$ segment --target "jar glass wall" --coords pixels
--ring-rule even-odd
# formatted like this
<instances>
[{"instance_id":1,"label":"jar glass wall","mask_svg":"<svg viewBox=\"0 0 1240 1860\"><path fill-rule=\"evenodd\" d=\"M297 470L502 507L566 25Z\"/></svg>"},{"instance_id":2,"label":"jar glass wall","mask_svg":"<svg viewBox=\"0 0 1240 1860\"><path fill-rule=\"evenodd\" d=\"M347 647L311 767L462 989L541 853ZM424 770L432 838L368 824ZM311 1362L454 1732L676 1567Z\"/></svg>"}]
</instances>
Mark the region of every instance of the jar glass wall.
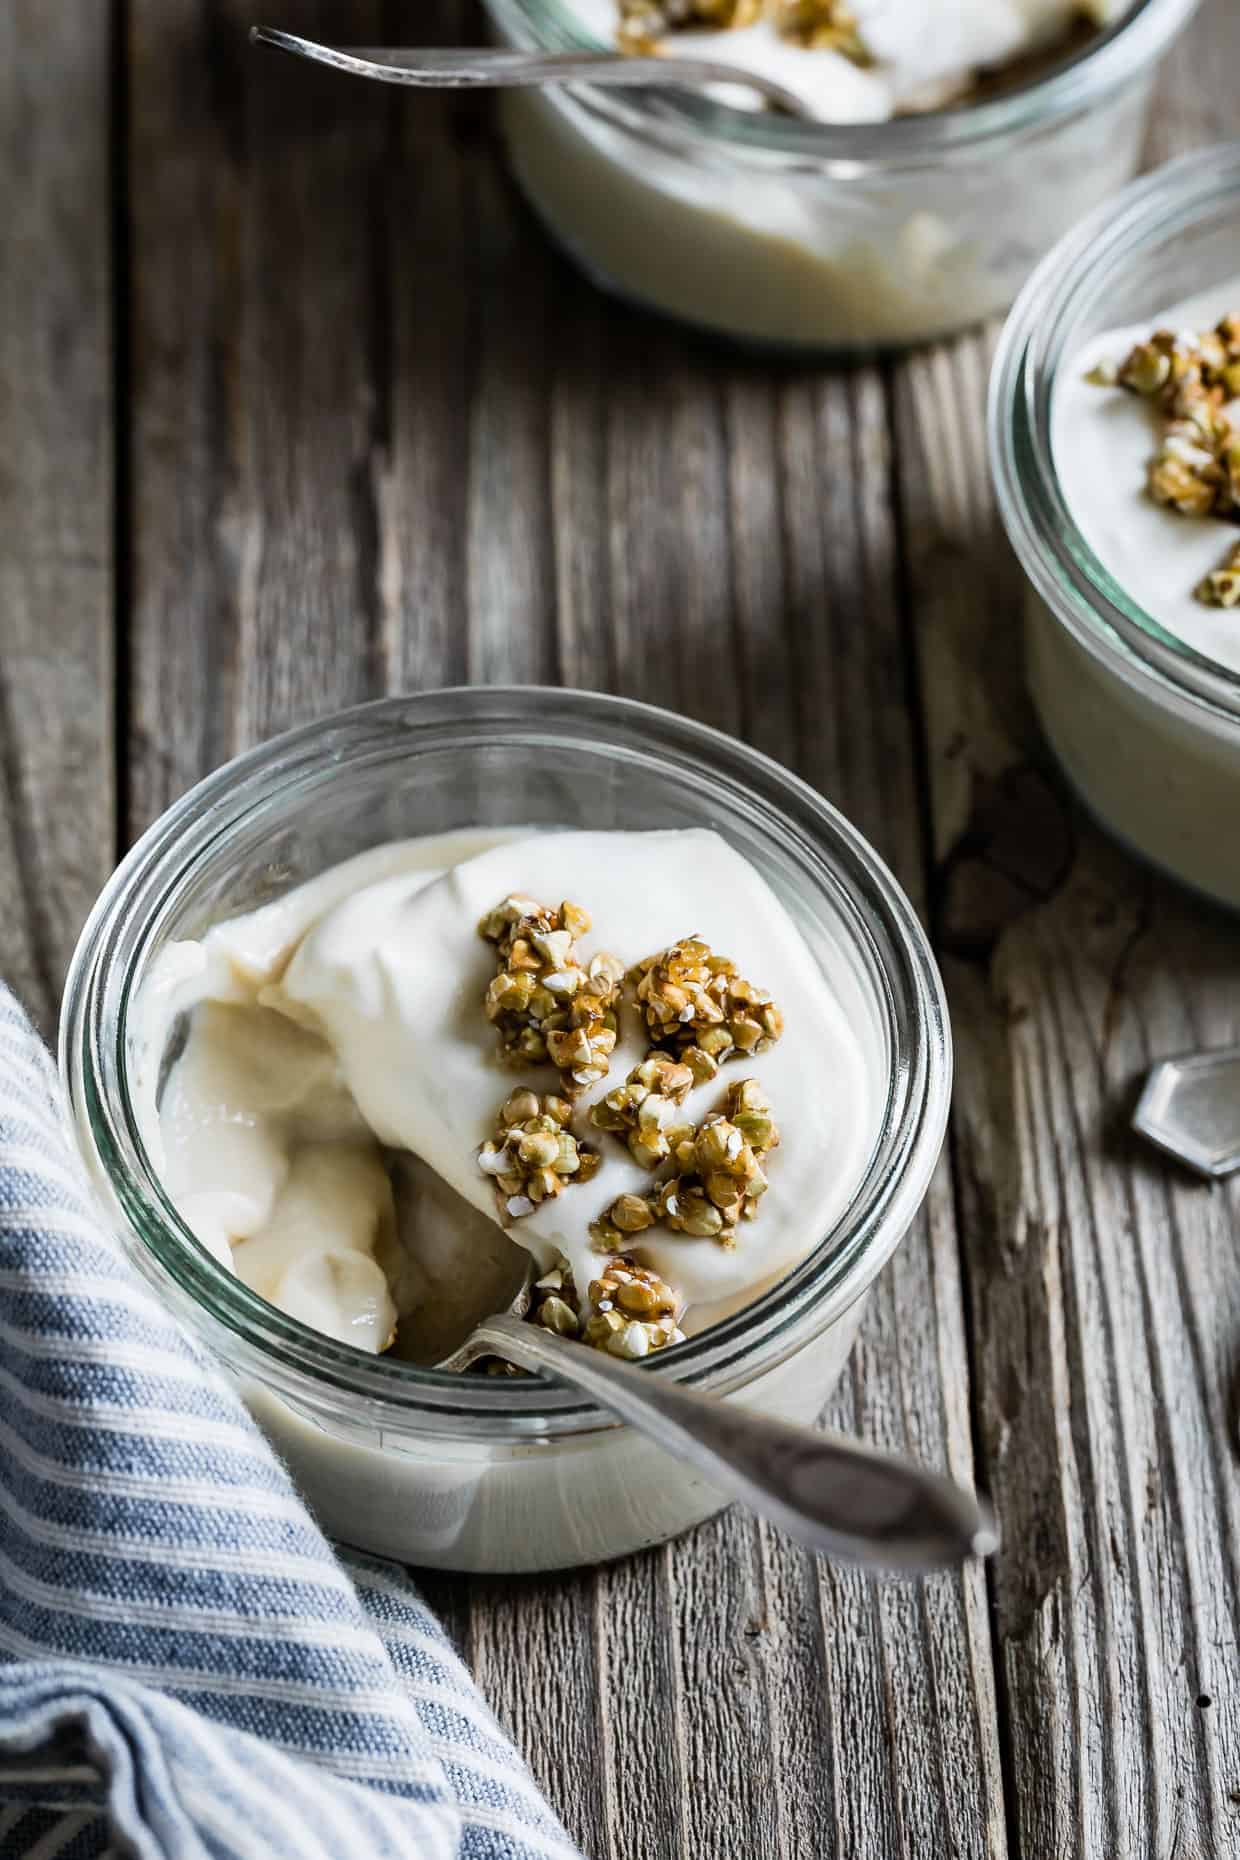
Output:
<instances>
[{"instance_id":1,"label":"jar glass wall","mask_svg":"<svg viewBox=\"0 0 1240 1860\"><path fill-rule=\"evenodd\" d=\"M566 89L509 93L502 106L511 164L522 187L553 235L598 283L641 305L745 342L809 351L900 345L946 334L1006 308L1036 262L1073 223L1125 183L1137 169L1156 63L1193 11L1197 0L1139 0L1128 18L1061 70L1016 92L962 108L877 124L824 125L725 108L692 93ZM557 0L485 0L496 34L508 44L600 48Z\"/></svg>"},{"instance_id":2,"label":"jar glass wall","mask_svg":"<svg viewBox=\"0 0 1240 1860\"><path fill-rule=\"evenodd\" d=\"M763 757L716 733L640 705L570 691L458 690L364 706L274 741L208 778L157 822L116 873L84 931L69 979L61 1058L82 1150L118 1232L145 1274L235 1377L329 1530L351 1542L411 1561L485 1570L552 1567L617 1555L682 1530L719 1507L720 1497L580 1396L521 1379L445 1375L335 1343L265 1303L200 1246L177 1215L144 1154L135 1099L136 996L161 947L271 898L371 844L473 826L711 827L732 842L773 885L862 1036L880 1107L868 1167L844 1216L810 1257L744 1311L648 1361L646 1371L755 1402L771 1412L808 1421L821 1409L848 1355L866 1290L920 1206L941 1144L949 1097L950 1047L938 974L908 902L862 838L812 790Z\"/></svg>"},{"instance_id":3,"label":"jar glass wall","mask_svg":"<svg viewBox=\"0 0 1240 1860\"><path fill-rule=\"evenodd\" d=\"M1169 305L1235 281L1240 243L1240 143L1192 154L1147 178L1079 228L1045 261L1013 309L994 367L989 420L991 460L1003 521L1028 577L1026 652L1030 686L1046 736L1081 798L1113 833L1172 875L1232 907L1240 907L1240 854L1229 824L1240 796L1240 677L1170 634L1103 566L1082 536L1059 482L1051 439L1056 379L1097 333L1129 325L1151 327Z\"/></svg>"}]
</instances>

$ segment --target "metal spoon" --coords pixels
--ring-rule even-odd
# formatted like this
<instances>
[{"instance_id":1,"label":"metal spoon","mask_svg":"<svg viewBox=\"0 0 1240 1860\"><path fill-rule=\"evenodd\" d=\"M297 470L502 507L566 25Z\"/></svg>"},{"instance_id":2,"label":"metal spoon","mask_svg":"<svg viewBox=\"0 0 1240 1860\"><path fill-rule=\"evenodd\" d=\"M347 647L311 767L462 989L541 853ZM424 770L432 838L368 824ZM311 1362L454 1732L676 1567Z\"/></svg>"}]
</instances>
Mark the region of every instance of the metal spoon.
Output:
<instances>
[{"instance_id":1,"label":"metal spoon","mask_svg":"<svg viewBox=\"0 0 1240 1860\"><path fill-rule=\"evenodd\" d=\"M615 86L662 85L698 89L721 84L745 87L784 114L806 118L808 110L796 93L759 74L727 64L700 59L587 52L558 53L482 48L427 48L359 47L348 50L315 42L273 28L253 26L250 41L289 52L347 74L415 88L471 89L539 86L577 82Z\"/></svg>"},{"instance_id":2,"label":"metal spoon","mask_svg":"<svg viewBox=\"0 0 1240 1860\"><path fill-rule=\"evenodd\" d=\"M711 1484L770 1520L812 1550L836 1560L912 1574L955 1565L971 1555L987 1556L998 1547L998 1534L989 1505L945 1476L847 1437L775 1420L737 1403L688 1390L633 1363L599 1352L524 1320L530 1296L529 1276L509 1311L482 1322L440 1368L461 1371L482 1356L495 1355L585 1393L676 1457L705 1475Z\"/></svg>"},{"instance_id":3,"label":"metal spoon","mask_svg":"<svg viewBox=\"0 0 1240 1860\"><path fill-rule=\"evenodd\" d=\"M1161 1062L1150 1073L1133 1118L1134 1128L1146 1139L1210 1180L1223 1178L1240 1168L1240 1049L1232 1048L1186 1055Z\"/></svg>"}]
</instances>

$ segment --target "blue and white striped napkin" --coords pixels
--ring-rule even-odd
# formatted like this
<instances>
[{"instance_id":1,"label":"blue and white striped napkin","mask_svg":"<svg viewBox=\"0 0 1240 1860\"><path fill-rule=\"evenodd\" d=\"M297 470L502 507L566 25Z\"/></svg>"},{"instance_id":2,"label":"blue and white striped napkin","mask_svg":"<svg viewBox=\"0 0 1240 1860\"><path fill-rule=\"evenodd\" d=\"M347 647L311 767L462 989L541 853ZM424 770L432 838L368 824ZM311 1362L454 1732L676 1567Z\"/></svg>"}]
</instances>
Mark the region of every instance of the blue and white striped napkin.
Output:
<instances>
[{"instance_id":1,"label":"blue and white striped napkin","mask_svg":"<svg viewBox=\"0 0 1240 1860\"><path fill-rule=\"evenodd\" d=\"M0 988L0 1860L404 1860L576 1860L576 1852L424 1604L393 1565L333 1554L238 1399L102 1232L65 1133L59 1085L50 1062L13 997Z\"/></svg>"}]
</instances>

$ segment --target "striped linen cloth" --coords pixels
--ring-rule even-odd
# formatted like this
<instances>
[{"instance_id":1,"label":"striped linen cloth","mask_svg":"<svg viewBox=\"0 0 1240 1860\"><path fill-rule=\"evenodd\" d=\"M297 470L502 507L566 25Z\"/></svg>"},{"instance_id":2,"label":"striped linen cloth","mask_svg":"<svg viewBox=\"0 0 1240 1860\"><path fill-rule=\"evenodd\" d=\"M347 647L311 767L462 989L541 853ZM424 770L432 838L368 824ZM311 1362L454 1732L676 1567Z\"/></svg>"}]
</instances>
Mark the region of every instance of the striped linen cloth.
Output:
<instances>
[{"instance_id":1,"label":"striped linen cloth","mask_svg":"<svg viewBox=\"0 0 1240 1860\"><path fill-rule=\"evenodd\" d=\"M14 998L0 988L0 1860L462 1860L576 1860L576 1852L419 1596L393 1565L332 1552L238 1399L102 1232L66 1134L56 1073Z\"/></svg>"}]
</instances>

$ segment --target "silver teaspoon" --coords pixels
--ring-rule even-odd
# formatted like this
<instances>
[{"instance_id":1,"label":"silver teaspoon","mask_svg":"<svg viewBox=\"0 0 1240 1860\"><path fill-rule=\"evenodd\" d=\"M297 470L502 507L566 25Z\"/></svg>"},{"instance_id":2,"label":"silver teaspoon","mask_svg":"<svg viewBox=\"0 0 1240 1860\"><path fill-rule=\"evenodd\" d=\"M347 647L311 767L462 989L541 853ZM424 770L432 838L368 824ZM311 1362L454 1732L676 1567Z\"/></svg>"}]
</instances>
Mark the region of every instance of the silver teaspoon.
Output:
<instances>
[{"instance_id":1,"label":"silver teaspoon","mask_svg":"<svg viewBox=\"0 0 1240 1860\"><path fill-rule=\"evenodd\" d=\"M1240 1049L1232 1048L1180 1056L1157 1064L1150 1073L1133 1118L1134 1128L1146 1139L1197 1172L1211 1179L1220 1179L1240 1169Z\"/></svg>"},{"instance_id":2,"label":"silver teaspoon","mask_svg":"<svg viewBox=\"0 0 1240 1860\"><path fill-rule=\"evenodd\" d=\"M483 48L462 48L332 47L258 24L250 29L250 39L352 75L415 88L469 89L540 86L577 82L615 86L667 86L699 89L718 84L738 85L757 94L770 106L790 116L807 117L806 107L796 93L759 74L724 63L698 59L587 52L555 53Z\"/></svg>"},{"instance_id":3,"label":"silver teaspoon","mask_svg":"<svg viewBox=\"0 0 1240 1860\"><path fill-rule=\"evenodd\" d=\"M587 1394L677 1458L705 1475L713 1486L771 1521L808 1548L834 1560L914 1574L955 1565L971 1555L987 1556L998 1547L998 1532L989 1506L944 1475L848 1438L775 1420L737 1403L685 1389L634 1364L587 1347L523 1320L529 1299L528 1285L515 1299L511 1310L482 1322L440 1368L459 1370L485 1355L495 1355Z\"/></svg>"}]
</instances>

